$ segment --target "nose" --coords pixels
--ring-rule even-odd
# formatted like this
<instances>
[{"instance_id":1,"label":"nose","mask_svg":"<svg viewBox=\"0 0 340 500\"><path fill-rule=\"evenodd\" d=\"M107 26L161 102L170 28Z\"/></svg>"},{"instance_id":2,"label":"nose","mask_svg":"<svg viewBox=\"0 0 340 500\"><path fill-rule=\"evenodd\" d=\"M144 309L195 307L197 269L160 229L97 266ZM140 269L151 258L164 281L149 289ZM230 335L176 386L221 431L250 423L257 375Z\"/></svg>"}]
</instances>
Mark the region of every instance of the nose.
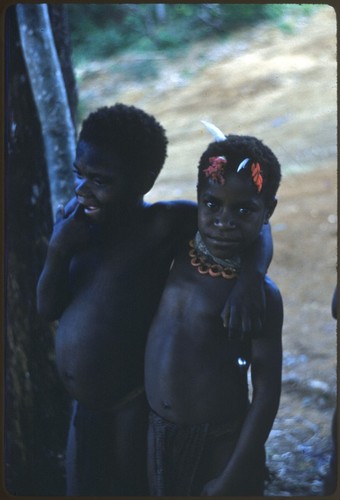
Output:
<instances>
[{"instance_id":1,"label":"nose","mask_svg":"<svg viewBox=\"0 0 340 500\"><path fill-rule=\"evenodd\" d=\"M75 192L77 196L86 196L89 192L88 186L87 179L77 179L75 182Z\"/></svg>"},{"instance_id":2,"label":"nose","mask_svg":"<svg viewBox=\"0 0 340 500\"><path fill-rule=\"evenodd\" d=\"M214 223L215 226L221 229L232 229L236 227L236 225L233 219L232 213L227 209L225 208L220 212L216 215Z\"/></svg>"}]
</instances>

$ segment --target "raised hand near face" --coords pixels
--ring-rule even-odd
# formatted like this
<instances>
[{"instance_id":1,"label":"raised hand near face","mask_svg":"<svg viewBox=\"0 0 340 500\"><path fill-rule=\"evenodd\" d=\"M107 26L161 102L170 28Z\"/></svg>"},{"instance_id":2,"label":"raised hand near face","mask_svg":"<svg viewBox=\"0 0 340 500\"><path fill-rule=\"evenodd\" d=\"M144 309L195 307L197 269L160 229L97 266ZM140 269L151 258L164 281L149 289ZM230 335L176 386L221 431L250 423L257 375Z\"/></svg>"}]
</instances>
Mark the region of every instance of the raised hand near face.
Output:
<instances>
[{"instance_id":1,"label":"raised hand near face","mask_svg":"<svg viewBox=\"0 0 340 500\"><path fill-rule=\"evenodd\" d=\"M84 213L84 209L78 202L76 197L74 197L65 205L59 205L56 214L56 220L50 242L50 247L57 251L66 255L73 255L78 250L84 247L89 242L90 236L90 222Z\"/></svg>"}]
</instances>

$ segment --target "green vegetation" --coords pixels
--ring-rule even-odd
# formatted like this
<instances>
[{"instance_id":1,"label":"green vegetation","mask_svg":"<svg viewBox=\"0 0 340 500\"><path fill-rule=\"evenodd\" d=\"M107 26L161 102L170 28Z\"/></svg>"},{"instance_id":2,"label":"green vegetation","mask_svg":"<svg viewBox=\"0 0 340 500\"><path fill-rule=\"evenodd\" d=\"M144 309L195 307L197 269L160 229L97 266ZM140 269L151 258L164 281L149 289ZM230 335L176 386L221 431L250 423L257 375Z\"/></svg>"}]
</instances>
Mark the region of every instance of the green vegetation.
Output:
<instances>
[{"instance_id":1,"label":"green vegetation","mask_svg":"<svg viewBox=\"0 0 340 500\"><path fill-rule=\"evenodd\" d=\"M176 52L198 40L226 37L236 30L250 26L265 20L274 22L283 29L289 31L294 30L294 20L296 16L307 15L318 8L321 4L207 4L203 3L191 4L80 4L67 4L70 24L75 64L89 61L105 59L129 50L136 52L160 51L169 53Z\"/></svg>"}]
</instances>

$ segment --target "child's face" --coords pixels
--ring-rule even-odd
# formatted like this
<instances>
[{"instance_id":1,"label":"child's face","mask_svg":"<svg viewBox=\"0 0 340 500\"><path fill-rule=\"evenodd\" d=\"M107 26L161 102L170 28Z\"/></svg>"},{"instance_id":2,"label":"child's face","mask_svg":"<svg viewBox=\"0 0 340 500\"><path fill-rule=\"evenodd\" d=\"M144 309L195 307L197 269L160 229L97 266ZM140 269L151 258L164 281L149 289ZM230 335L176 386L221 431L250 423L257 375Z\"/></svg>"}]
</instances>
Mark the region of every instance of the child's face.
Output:
<instances>
[{"instance_id":1,"label":"child's face","mask_svg":"<svg viewBox=\"0 0 340 500\"><path fill-rule=\"evenodd\" d=\"M236 173L230 173L223 185L208 179L198 189L198 227L202 238L210 253L219 258L226 259L238 255L256 239L264 223L268 221L272 211L265 207L263 196L257 192L250 178Z\"/></svg>"},{"instance_id":2,"label":"child's face","mask_svg":"<svg viewBox=\"0 0 340 500\"><path fill-rule=\"evenodd\" d=\"M131 185L126 175L127 168L123 164L121 160L117 155L116 159L112 154L105 154L97 148L95 148L84 142L79 142L74 165L75 179L75 193L79 203L83 206L85 214L95 222L104 222L111 221L121 216L124 211L134 202L136 203L138 199L132 200Z\"/></svg>"}]
</instances>

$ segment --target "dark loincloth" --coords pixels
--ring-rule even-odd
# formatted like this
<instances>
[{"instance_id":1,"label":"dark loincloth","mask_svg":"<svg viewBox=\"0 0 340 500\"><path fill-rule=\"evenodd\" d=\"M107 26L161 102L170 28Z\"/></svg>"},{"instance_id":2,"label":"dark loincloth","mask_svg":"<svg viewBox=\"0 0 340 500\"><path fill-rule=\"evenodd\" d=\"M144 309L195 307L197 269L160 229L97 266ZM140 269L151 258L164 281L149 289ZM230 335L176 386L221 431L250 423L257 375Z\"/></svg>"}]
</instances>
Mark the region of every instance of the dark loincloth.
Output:
<instances>
[{"instance_id":1,"label":"dark loincloth","mask_svg":"<svg viewBox=\"0 0 340 500\"><path fill-rule=\"evenodd\" d=\"M200 494L200 489L203 485L201 476L201 472L197 473L203 455L211 440L217 440L223 435L226 442L225 451L225 464L227 464L235 448L241 428L242 422L221 424L212 424L180 425L167 421L152 411L149 415L149 435L148 452L149 482L150 494L156 496L196 496ZM255 495L261 495L263 491L265 471L265 456L263 448L263 456L260 452L258 462L252 471L245 471L246 490L253 491ZM254 472L256 477L252 477Z\"/></svg>"}]
</instances>

